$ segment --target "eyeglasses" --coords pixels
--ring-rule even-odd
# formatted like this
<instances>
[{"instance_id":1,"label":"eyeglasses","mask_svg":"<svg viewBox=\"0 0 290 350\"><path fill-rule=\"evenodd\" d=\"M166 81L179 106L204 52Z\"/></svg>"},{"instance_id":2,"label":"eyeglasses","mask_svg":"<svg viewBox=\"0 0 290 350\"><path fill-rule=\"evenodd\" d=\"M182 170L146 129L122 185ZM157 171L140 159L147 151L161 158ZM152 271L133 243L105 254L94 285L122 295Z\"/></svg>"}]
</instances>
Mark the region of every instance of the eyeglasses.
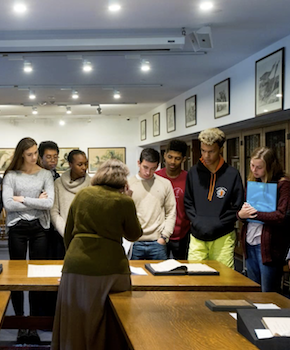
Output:
<instances>
[{"instance_id":1,"label":"eyeglasses","mask_svg":"<svg viewBox=\"0 0 290 350\"><path fill-rule=\"evenodd\" d=\"M55 156L50 155L46 155L45 157L47 160L51 160L52 159L56 160L60 157L57 155L53 155Z\"/></svg>"}]
</instances>

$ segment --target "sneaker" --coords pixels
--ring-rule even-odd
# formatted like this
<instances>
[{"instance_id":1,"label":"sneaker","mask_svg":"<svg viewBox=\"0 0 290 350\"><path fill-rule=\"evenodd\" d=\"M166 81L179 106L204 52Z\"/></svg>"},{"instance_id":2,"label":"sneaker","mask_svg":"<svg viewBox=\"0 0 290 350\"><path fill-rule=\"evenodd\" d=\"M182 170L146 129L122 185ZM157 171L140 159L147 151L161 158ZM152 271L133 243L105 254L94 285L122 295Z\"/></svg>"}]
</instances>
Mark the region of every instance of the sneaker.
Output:
<instances>
[{"instance_id":1,"label":"sneaker","mask_svg":"<svg viewBox=\"0 0 290 350\"><path fill-rule=\"evenodd\" d=\"M36 330L29 330L27 336L27 343L30 344L40 344L40 338Z\"/></svg>"},{"instance_id":2,"label":"sneaker","mask_svg":"<svg viewBox=\"0 0 290 350\"><path fill-rule=\"evenodd\" d=\"M19 344L23 344L27 343L28 337L28 333L26 329L20 329L18 330L17 339L17 343Z\"/></svg>"}]
</instances>

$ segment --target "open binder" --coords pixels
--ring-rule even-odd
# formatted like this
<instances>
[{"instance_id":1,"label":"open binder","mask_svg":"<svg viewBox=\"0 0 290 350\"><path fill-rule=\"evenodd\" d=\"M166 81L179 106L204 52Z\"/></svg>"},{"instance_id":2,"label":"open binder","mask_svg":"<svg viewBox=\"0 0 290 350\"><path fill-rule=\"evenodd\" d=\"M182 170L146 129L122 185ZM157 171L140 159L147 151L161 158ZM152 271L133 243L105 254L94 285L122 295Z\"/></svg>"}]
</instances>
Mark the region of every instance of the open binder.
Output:
<instances>
[{"instance_id":1,"label":"open binder","mask_svg":"<svg viewBox=\"0 0 290 350\"><path fill-rule=\"evenodd\" d=\"M205 264L199 263L181 263L173 259L169 259L159 263L151 263L145 264L145 268L152 274L157 276L172 275L219 275L219 272Z\"/></svg>"}]
</instances>

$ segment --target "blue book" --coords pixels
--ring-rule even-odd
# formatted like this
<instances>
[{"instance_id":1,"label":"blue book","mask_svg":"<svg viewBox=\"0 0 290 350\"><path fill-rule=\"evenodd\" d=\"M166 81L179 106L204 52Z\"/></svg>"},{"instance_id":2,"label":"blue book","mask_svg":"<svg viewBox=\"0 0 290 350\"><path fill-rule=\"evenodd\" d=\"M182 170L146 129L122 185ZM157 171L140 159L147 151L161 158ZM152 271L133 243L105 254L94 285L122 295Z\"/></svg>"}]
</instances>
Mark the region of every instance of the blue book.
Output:
<instances>
[{"instance_id":1,"label":"blue book","mask_svg":"<svg viewBox=\"0 0 290 350\"><path fill-rule=\"evenodd\" d=\"M263 212L272 212L276 210L277 206L277 183L266 183L262 182L248 181L247 184L247 197L246 199L248 203L258 211ZM263 224L263 222L253 219L247 219L247 221L252 222L257 222Z\"/></svg>"}]
</instances>

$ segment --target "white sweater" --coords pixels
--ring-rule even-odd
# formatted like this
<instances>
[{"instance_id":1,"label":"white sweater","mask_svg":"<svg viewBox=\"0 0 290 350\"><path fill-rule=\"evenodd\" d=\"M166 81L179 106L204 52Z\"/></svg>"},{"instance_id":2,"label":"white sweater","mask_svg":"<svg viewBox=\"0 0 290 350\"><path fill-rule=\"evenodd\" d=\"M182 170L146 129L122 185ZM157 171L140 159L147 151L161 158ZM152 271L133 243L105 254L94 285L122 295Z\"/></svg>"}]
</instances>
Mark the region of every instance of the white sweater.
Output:
<instances>
[{"instance_id":1,"label":"white sweater","mask_svg":"<svg viewBox=\"0 0 290 350\"><path fill-rule=\"evenodd\" d=\"M55 187L55 198L53 206L50 213L52 223L61 236L64 236L65 227L68 214L70 206L77 192L86 187L90 186L90 177L86 173L86 176L82 178L72 181L70 176L71 170L69 169L63 173L61 177L54 181Z\"/></svg>"},{"instance_id":2,"label":"white sweater","mask_svg":"<svg viewBox=\"0 0 290 350\"><path fill-rule=\"evenodd\" d=\"M151 179L147 180L141 179L139 175L135 176L128 181L130 189L133 191L132 198L135 204L137 211L137 215L144 233L138 241L155 241L163 235L169 238L174 230L176 218L176 204L175 197L172 186L169 180L166 179L155 174Z\"/></svg>"}]
</instances>

